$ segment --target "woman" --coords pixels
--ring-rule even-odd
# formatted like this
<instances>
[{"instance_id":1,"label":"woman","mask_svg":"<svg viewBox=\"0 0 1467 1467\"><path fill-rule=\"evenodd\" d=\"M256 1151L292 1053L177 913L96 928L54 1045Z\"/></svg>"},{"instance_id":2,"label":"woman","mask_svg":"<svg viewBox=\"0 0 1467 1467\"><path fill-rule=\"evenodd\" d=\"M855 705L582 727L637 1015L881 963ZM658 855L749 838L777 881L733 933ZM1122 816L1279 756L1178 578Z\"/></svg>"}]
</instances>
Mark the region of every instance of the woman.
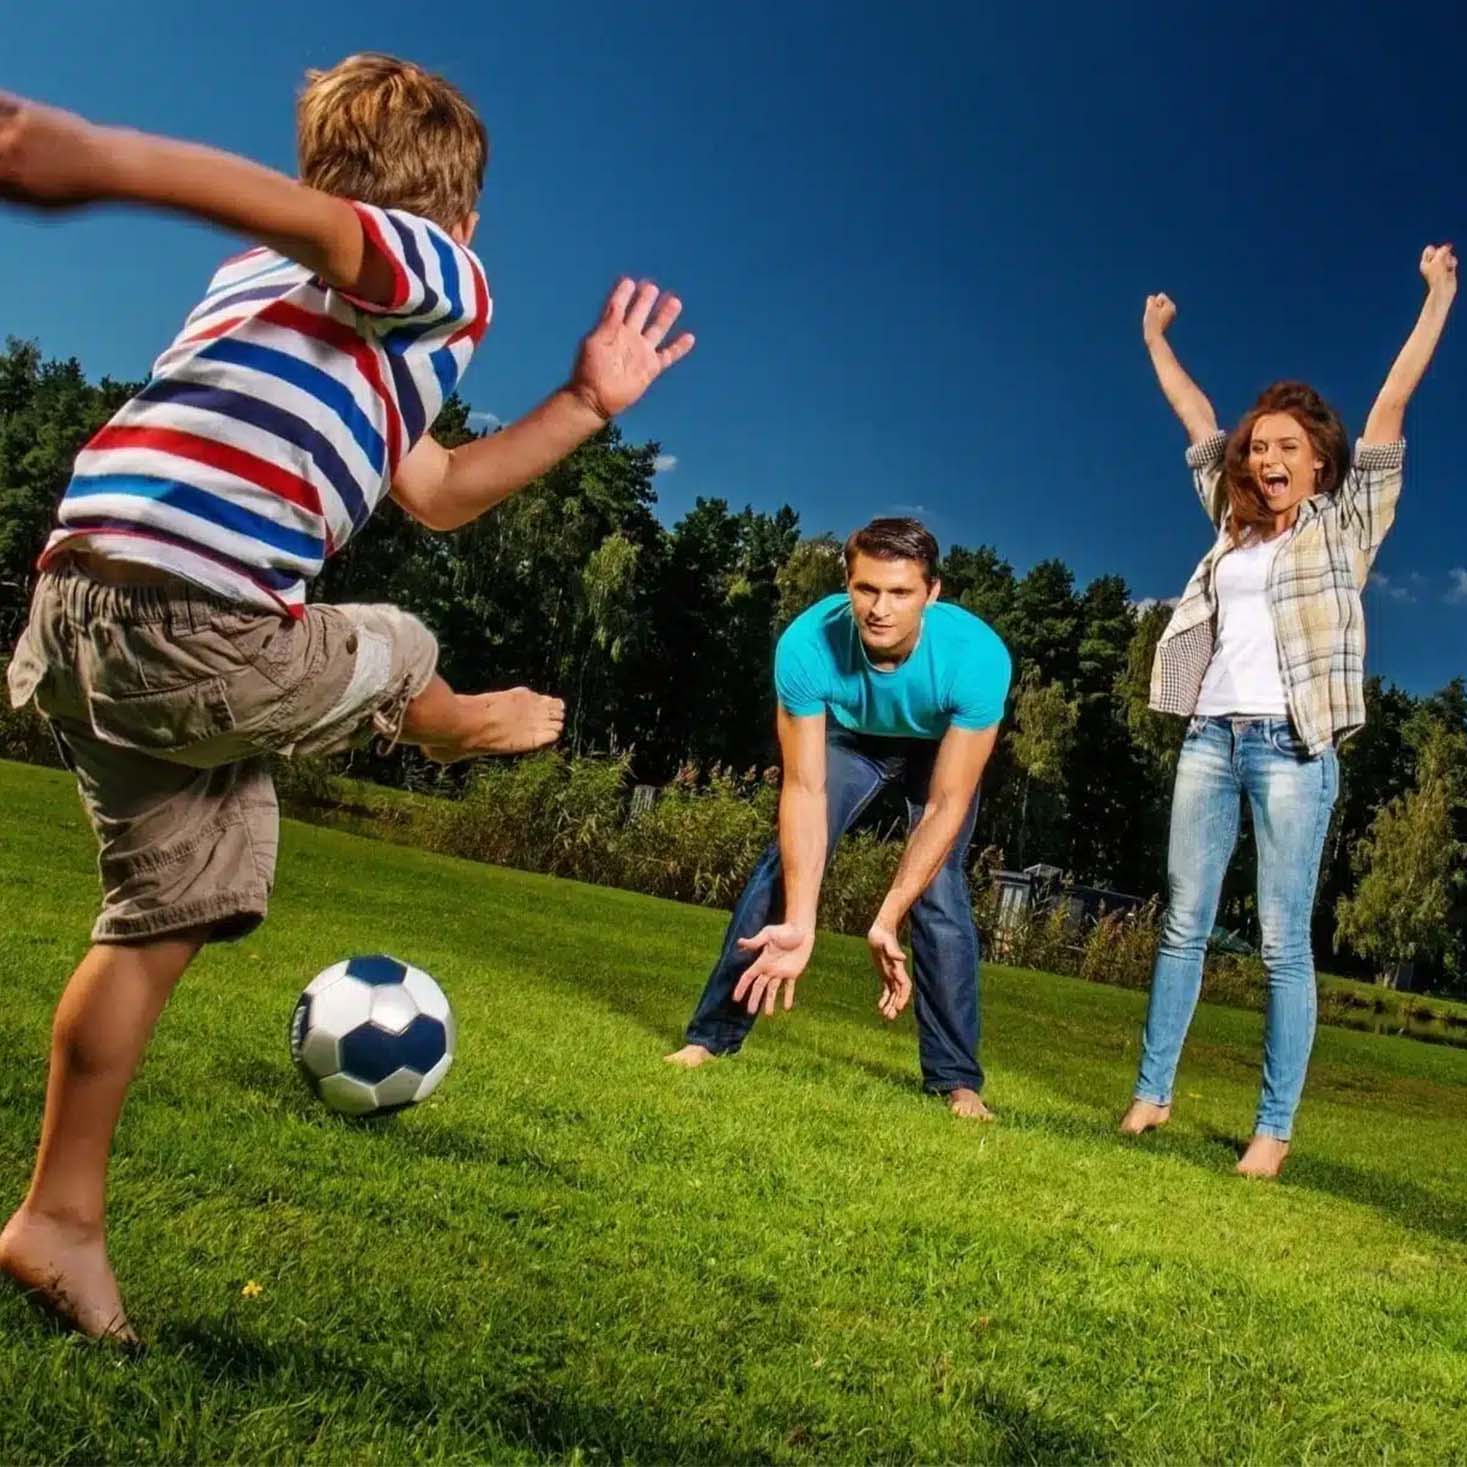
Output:
<instances>
[{"instance_id":1,"label":"woman","mask_svg":"<svg viewBox=\"0 0 1467 1467\"><path fill-rule=\"evenodd\" d=\"M1335 744L1364 724L1362 587L1394 515L1402 480L1404 410L1440 338L1456 288L1456 260L1450 244L1426 248L1419 264L1428 289L1421 316L1385 380L1352 459L1339 417L1304 383L1279 383L1264 392L1230 437L1219 431L1211 404L1182 368L1165 337L1177 309L1164 294L1147 299L1142 332L1162 389L1189 434L1187 461L1219 537L1194 574L1158 646L1152 675L1151 707L1190 718L1177 769L1169 845L1169 903L1155 966L1136 1089L1120 1129L1137 1135L1169 1120L1175 1069L1200 990L1205 950L1238 831L1242 797L1250 804L1258 854L1258 912L1268 984L1262 1091L1253 1138L1236 1169L1245 1176L1276 1177L1284 1163L1314 1035L1317 998L1309 932L1320 858L1338 786Z\"/></svg>"}]
</instances>

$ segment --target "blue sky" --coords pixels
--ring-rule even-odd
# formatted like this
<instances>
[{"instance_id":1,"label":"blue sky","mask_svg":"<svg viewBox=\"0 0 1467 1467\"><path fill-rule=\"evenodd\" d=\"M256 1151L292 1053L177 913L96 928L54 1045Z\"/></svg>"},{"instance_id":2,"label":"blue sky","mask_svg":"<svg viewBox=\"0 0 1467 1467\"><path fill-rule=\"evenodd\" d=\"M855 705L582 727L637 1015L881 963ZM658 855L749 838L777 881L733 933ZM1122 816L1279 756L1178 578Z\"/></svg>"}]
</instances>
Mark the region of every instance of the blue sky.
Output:
<instances>
[{"instance_id":1,"label":"blue sky","mask_svg":"<svg viewBox=\"0 0 1467 1467\"><path fill-rule=\"evenodd\" d=\"M1467 111L1457 73L1467 25L1453 6L1413 11L1394 5L1075 6L565 3L413 6L364 0L210 8L153 0L143 9L53 1L8 14L0 85L117 121L228 146L285 169L292 165L292 99L303 69L367 47L405 54L450 74L482 109L494 142L478 244L497 300L494 325L464 387L476 409L511 419L556 384L615 275L647 274L682 293L699 349L624 421L630 437L658 439L676 464L657 481L667 520L705 494L767 509L792 503L808 531L844 531L878 512L921 512L945 543L992 543L1022 571L1047 555L1065 558L1080 580L1120 571L1139 597L1176 595L1209 539L1180 462L1183 439L1153 384L1138 333L1143 297L1160 288L1179 301L1176 348L1228 420L1276 377L1310 379L1357 429L1420 304L1419 249L1445 238L1467 247ZM0 328L114 376L142 376L229 244L205 229L116 212L40 224L10 212L0 218L0 267L9 285ZM1461 474L1467 321L1455 320L1410 413L1407 493L1368 600L1371 668L1419 692L1467 670L1467 504Z\"/></svg>"}]
</instances>

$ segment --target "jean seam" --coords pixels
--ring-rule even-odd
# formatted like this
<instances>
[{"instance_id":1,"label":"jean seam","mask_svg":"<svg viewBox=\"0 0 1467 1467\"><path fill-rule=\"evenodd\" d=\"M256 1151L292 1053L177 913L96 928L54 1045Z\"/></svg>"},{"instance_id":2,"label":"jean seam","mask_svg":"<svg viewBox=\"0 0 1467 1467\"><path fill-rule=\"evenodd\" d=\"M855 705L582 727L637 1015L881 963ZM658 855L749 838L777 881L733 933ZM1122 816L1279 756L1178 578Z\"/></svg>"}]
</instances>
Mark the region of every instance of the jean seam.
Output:
<instances>
[{"instance_id":1,"label":"jean seam","mask_svg":"<svg viewBox=\"0 0 1467 1467\"><path fill-rule=\"evenodd\" d=\"M1318 900L1319 865L1323 854L1323 848L1334 806L1338 798L1338 771L1321 762L1321 787L1319 796L1316 800L1316 822L1311 844L1314 855L1314 890L1308 911L1302 921L1307 933L1311 927L1314 909ZM1303 1086L1301 1082L1299 1099L1290 1115L1286 1128L1262 1123L1262 1096L1259 1114L1255 1121L1255 1134L1286 1142L1291 1139L1293 1116L1302 1100ZM1309 995L1315 1002L1317 1012L1317 972ZM1332 773L1335 787L1326 798L1326 789ZM1314 971L1312 940L1309 945L1310 967ZM1306 1054L1304 1083L1307 1082L1308 1065L1310 1056ZM1323 762L1326 755L1316 756Z\"/></svg>"}]
</instances>

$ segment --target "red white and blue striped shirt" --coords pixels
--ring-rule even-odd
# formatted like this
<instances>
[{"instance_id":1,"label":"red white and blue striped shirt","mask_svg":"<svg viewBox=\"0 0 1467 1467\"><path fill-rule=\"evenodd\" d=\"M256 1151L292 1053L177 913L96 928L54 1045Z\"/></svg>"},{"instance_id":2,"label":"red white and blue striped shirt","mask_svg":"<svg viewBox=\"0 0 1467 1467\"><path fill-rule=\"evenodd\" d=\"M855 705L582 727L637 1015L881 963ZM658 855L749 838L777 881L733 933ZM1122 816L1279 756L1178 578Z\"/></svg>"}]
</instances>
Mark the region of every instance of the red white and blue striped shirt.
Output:
<instances>
[{"instance_id":1,"label":"red white and blue striped shirt","mask_svg":"<svg viewBox=\"0 0 1467 1467\"><path fill-rule=\"evenodd\" d=\"M431 222L401 211L354 204L368 237L392 266L397 290L386 306L361 301L326 286L303 266L266 248L254 249L223 264L177 338L154 365L152 379L81 450L40 563L44 568L60 551L81 549L158 568L235 600L300 615L307 583L365 522L389 488L397 465L428 428L460 379L488 325L492 302L477 259Z\"/></svg>"}]
</instances>

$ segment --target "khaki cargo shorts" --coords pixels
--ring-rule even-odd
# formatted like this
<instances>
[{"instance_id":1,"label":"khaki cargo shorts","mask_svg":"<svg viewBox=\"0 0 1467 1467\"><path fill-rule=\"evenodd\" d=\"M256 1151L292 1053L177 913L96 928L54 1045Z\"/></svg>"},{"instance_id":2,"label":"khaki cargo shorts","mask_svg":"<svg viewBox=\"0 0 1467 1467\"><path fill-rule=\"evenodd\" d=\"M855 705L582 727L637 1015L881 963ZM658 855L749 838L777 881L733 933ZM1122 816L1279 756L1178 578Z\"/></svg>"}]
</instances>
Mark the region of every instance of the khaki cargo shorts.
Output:
<instances>
[{"instance_id":1,"label":"khaki cargo shorts","mask_svg":"<svg viewBox=\"0 0 1467 1467\"><path fill-rule=\"evenodd\" d=\"M424 690L436 670L437 643L420 621L390 606L310 606L298 621L253 610L173 579L150 585L108 584L68 563L42 576L8 674L13 707L33 699L50 722L98 837L103 906L92 933L95 942L131 942L207 925L213 941L242 936L264 918L273 881L278 843L278 808L266 756L327 753L368 742L375 734L395 741L408 702Z\"/></svg>"}]
</instances>

